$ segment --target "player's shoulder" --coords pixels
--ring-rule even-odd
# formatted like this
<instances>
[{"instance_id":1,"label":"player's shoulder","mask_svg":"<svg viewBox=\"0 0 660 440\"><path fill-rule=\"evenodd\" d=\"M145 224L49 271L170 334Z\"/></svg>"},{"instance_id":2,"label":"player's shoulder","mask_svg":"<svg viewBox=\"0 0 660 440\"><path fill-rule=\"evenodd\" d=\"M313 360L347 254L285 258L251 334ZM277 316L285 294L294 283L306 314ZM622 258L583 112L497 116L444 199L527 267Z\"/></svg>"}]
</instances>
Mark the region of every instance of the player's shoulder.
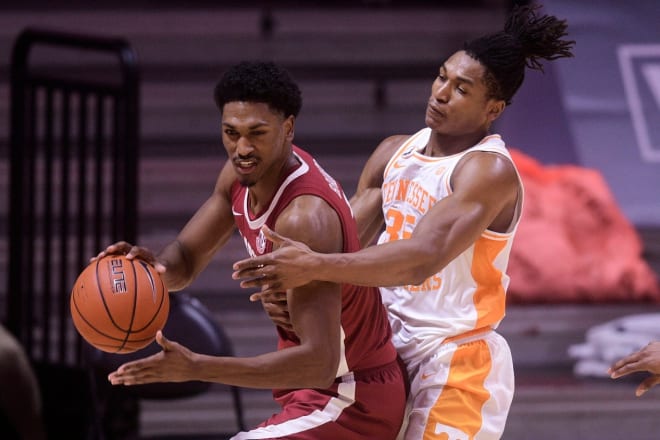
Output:
<instances>
[{"instance_id":1,"label":"player's shoulder","mask_svg":"<svg viewBox=\"0 0 660 440\"><path fill-rule=\"evenodd\" d=\"M467 152L459 161L455 170L458 171L462 168L467 167L479 168L485 171L489 171L497 173L516 174L514 163L510 156L501 151L493 150L484 150L477 149Z\"/></svg>"},{"instance_id":2,"label":"player's shoulder","mask_svg":"<svg viewBox=\"0 0 660 440\"><path fill-rule=\"evenodd\" d=\"M394 154L412 135L408 134L403 135L399 134L397 135L393 135L383 139L369 159L369 163L376 168L384 170L387 164Z\"/></svg>"},{"instance_id":3,"label":"player's shoulder","mask_svg":"<svg viewBox=\"0 0 660 440\"><path fill-rule=\"evenodd\" d=\"M277 224L285 224L290 228L294 230L304 226L309 222L314 222L325 216L335 212L329 202L321 194L305 193L294 196L287 204L286 207L282 210L278 216ZM315 214L312 216L308 215L311 211Z\"/></svg>"},{"instance_id":4,"label":"player's shoulder","mask_svg":"<svg viewBox=\"0 0 660 440\"><path fill-rule=\"evenodd\" d=\"M324 198L314 194L301 194L293 198L279 214L274 226L275 231L294 240L303 242L313 249L320 252L340 252L342 248L342 220L339 214Z\"/></svg>"},{"instance_id":5,"label":"player's shoulder","mask_svg":"<svg viewBox=\"0 0 660 440\"><path fill-rule=\"evenodd\" d=\"M399 134L395 135L392 135L382 140L377 148L377 152L379 150L386 151L391 153L390 156L395 151L409 139L413 135L407 134Z\"/></svg>"},{"instance_id":6,"label":"player's shoulder","mask_svg":"<svg viewBox=\"0 0 660 440\"><path fill-rule=\"evenodd\" d=\"M513 191L517 189L520 184L519 178L513 162L510 158L499 152L492 151L474 150L464 155L457 164L452 174L452 186L455 190L459 185L459 182L464 182L479 183L483 186L490 187L507 188Z\"/></svg>"}]
</instances>

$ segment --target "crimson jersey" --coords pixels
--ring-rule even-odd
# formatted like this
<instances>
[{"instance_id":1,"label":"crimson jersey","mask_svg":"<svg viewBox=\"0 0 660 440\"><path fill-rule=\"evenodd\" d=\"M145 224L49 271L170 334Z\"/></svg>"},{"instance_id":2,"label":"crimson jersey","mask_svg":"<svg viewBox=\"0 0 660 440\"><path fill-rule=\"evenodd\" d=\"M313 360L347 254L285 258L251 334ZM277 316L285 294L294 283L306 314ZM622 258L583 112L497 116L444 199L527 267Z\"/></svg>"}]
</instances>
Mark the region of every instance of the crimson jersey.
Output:
<instances>
[{"instance_id":1,"label":"crimson jersey","mask_svg":"<svg viewBox=\"0 0 660 440\"><path fill-rule=\"evenodd\" d=\"M321 198L333 208L341 221L343 236L343 252L354 252L360 248L356 224L349 204L340 185L327 173L320 166L309 154L294 146L293 151L300 164L284 176L267 208L262 212L254 213L249 210L249 193L247 188L235 182L231 188L232 206L235 222L244 240L248 253L252 256L261 255L272 251L272 243L265 239L261 231L263 224L273 229L280 213L297 197L304 195L313 195ZM341 357L336 377L386 364L396 359L396 352L390 341L391 333L385 308L382 304L380 294L377 288L357 286L342 284L341 343ZM278 327L279 338L278 349L300 344L295 334Z\"/></svg>"},{"instance_id":2,"label":"crimson jersey","mask_svg":"<svg viewBox=\"0 0 660 440\"><path fill-rule=\"evenodd\" d=\"M340 360L334 383L325 389L314 389L273 390L274 399L281 405L281 410L256 427L236 434L231 440L275 439L304 440L394 440L403 420L406 398L405 373L398 362L386 313L378 289L348 285L342 285ZM266 225L273 229L280 214L297 196L310 195L319 197L335 210L341 222L344 253L359 250L357 228L349 204L339 184L322 169L310 155L294 146L293 152L299 163L278 184L273 198L263 212L254 213L249 210L249 190L235 181L231 190L234 218L250 255L255 256L271 252L272 246L261 233L261 226ZM278 345L280 349L300 344L296 334L277 327L279 338Z\"/></svg>"}]
</instances>

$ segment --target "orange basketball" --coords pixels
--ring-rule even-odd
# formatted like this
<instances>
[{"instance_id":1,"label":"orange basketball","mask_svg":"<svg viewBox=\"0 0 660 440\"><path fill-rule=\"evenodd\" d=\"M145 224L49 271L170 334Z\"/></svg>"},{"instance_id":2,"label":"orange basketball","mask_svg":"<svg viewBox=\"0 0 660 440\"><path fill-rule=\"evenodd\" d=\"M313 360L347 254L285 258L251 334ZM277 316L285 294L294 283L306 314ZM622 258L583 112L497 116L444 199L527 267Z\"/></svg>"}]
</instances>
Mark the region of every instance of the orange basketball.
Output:
<instances>
[{"instance_id":1,"label":"orange basketball","mask_svg":"<svg viewBox=\"0 0 660 440\"><path fill-rule=\"evenodd\" d=\"M71 291L70 308L75 328L86 341L100 350L113 353L130 353L149 345L155 338L156 332L164 327L169 313L169 297L160 275L153 266L139 259L128 260L124 255L108 255L89 264L79 275Z\"/></svg>"}]
</instances>

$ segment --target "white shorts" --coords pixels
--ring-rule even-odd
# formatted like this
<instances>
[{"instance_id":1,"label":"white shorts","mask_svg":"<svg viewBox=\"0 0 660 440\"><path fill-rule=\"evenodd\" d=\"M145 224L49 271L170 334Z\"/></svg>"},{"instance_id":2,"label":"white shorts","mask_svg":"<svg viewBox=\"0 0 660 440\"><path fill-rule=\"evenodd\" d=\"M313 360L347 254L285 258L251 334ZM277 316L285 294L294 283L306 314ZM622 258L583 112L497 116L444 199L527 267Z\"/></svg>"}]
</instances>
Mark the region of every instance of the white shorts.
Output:
<instances>
[{"instance_id":1,"label":"white shorts","mask_svg":"<svg viewBox=\"0 0 660 440\"><path fill-rule=\"evenodd\" d=\"M445 342L435 354L420 364L416 371L409 372L411 384L407 422L407 427L402 429L400 438L407 440L418 440L430 438L448 438L452 440L497 440L502 436L514 391L514 379L512 358L508 344L501 335L491 330Z\"/></svg>"}]
</instances>

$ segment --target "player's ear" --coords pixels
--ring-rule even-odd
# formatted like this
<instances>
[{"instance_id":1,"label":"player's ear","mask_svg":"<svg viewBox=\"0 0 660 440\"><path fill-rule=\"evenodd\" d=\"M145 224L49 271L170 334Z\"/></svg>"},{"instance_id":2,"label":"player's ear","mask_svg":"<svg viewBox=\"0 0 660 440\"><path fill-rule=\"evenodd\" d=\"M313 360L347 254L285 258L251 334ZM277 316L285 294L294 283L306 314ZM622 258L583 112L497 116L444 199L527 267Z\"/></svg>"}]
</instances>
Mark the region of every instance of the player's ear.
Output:
<instances>
[{"instance_id":1,"label":"player's ear","mask_svg":"<svg viewBox=\"0 0 660 440\"><path fill-rule=\"evenodd\" d=\"M502 113L506 106L505 100L499 100L491 99L488 104L488 118L490 123L494 122Z\"/></svg>"},{"instance_id":2,"label":"player's ear","mask_svg":"<svg viewBox=\"0 0 660 440\"><path fill-rule=\"evenodd\" d=\"M293 141L295 130L295 118L293 115L289 115L284 122L284 128L286 137L289 142Z\"/></svg>"}]
</instances>

